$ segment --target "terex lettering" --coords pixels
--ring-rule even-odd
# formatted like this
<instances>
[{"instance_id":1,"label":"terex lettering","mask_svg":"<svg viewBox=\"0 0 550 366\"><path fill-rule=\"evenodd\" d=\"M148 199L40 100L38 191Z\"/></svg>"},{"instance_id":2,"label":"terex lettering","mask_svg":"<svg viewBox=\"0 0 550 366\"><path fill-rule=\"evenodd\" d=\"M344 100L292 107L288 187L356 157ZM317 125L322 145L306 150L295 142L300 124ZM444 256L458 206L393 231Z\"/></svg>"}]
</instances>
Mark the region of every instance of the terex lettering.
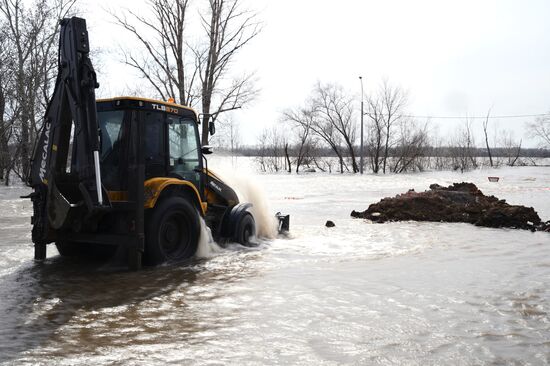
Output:
<instances>
[{"instance_id":1,"label":"terex lettering","mask_svg":"<svg viewBox=\"0 0 550 366\"><path fill-rule=\"evenodd\" d=\"M50 131L51 123L47 122L46 121L45 130L45 138L44 143L42 149L43 150L42 155L39 172L39 177L41 181L45 181L44 180L46 173L46 169L48 153L48 149L50 137Z\"/></svg>"}]
</instances>

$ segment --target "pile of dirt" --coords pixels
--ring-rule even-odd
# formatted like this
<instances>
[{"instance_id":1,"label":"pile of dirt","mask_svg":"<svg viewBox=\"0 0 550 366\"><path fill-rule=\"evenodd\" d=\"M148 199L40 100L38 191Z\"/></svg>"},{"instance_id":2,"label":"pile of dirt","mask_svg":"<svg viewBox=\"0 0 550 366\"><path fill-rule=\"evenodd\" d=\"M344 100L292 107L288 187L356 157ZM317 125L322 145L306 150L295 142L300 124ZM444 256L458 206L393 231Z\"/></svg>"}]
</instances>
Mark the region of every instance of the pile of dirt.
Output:
<instances>
[{"instance_id":1,"label":"pile of dirt","mask_svg":"<svg viewBox=\"0 0 550 366\"><path fill-rule=\"evenodd\" d=\"M430 185L430 190L420 193L410 190L406 193L383 199L379 202L370 205L367 210L362 212L352 211L351 216L357 218L362 218L381 223L388 221L403 221L407 220L445 222L465 222L480 226L499 228L502 227L532 230L550 231L550 221L543 223L534 208L516 205L511 205L493 196L486 196L472 183L455 183L448 187L443 187L437 184Z\"/></svg>"}]
</instances>

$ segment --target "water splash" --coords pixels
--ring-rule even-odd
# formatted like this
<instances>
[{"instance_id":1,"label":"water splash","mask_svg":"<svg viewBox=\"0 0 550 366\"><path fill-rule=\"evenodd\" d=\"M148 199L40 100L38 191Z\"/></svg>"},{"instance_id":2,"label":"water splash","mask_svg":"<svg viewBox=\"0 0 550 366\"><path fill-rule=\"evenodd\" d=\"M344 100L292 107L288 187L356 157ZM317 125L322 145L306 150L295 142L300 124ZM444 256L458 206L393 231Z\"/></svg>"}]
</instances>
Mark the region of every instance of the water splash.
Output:
<instances>
[{"instance_id":1,"label":"water splash","mask_svg":"<svg viewBox=\"0 0 550 366\"><path fill-rule=\"evenodd\" d=\"M216 168L215 174L220 177L223 181L235 190L240 202L251 202L253 206L250 210L255 220L256 224L257 236L261 238L265 238L272 239L276 237L277 233L277 222L266 195L262 187L255 180L252 175L246 174L237 176L235 172L222 169Z\"/></svg>"},{"instance_id":2,"label":"water splash","mask_svg":"<svg viewBox=\"0 0 550 366\"><path fill-rule=\"evenodd\" d=\"M214 240L210 228L206 224L203 218L200 216L200 224L201 226L200 231L199 244L195 256L198 258L211 258L225 250L217 244Z\"/></svg>"}]
</instances>

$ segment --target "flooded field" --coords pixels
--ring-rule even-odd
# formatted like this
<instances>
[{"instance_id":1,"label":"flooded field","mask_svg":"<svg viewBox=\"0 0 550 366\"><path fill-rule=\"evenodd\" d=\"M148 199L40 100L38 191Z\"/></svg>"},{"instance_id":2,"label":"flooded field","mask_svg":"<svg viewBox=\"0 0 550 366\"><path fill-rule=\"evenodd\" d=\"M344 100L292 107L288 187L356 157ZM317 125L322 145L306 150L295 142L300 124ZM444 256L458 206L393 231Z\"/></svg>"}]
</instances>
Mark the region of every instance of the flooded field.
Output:
<instances>
[{"instance_id":1,"label":"flooded field","mask_svg":"<svg viewBox=\"0 0 550 366\"><path fill-rule=\"evenodd\" d=\"M352 209L361 210L383 197L411 189L424 190L432 183L444 185L464 181L474 182L485 194L493 194L513 204L532 205L544 221L550 219L550 167L521 167L463 173L447 172L378 176L307 174L297 175L255 175L248 183L256 198L263 189L270 203L269 212L282 211L291 215L291 237L263 240L258 247L201 248L202 257L187 266L169 265L131 273L112 263L103 264L80 262L59 257L54 247L49 245L46 263L34 263L30 231L31 203L17 197L28 192L23 188L0 188L0 363L78 365L112 364L159 365L170 363L186 365L255 364L305 365L368 364L458 364L463 365L550 364L550 233L483 228L462 224L402 222L375 225L349 216ZM487 175L499 175L499 183L488 183ZM335 222L335 228L324 228L327 219Z\"/></svg>"}]
</instances>

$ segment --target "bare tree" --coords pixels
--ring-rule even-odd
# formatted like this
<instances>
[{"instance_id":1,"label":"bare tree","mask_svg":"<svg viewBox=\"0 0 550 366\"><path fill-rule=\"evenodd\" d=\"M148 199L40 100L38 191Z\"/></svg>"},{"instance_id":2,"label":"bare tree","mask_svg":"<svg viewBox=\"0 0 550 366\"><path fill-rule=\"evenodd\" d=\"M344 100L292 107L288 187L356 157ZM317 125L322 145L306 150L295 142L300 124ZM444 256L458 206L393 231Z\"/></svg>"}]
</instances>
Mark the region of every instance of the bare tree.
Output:
<instances>
[{"instance_id":1,"label":"bare tree","mask_svg":"<svg viewBox=\"0 0 550 366\"><path fill-rule=\"evenodd\" d=\"M257 139L257 150L255 160L259 165L262 172L267 172L267 168L268 146L268 130L264 128L261 132Z\"/></svg>"},{"instance_id":2,"label":"bare tree","mask_svg":"<svg viewBox=\"0 0 550 366\"><path fill-rule=\"evenodd\" d=\"M351 161L353 172L355 173L359 172L354 149L356 134L356 126L353 116L353 102L351 97L347 95L342 87L336 84L322 84L319 81L314 89L312 100L315 112L314 129L332 131L343 144L348 155ZM342 152L339 157L342 159Z\"/></svg>"},{"instance_id":3,"label":"bare tree","mask_svg":"<svg viewBox=\"0 0 550 366\"><path fill-rule=\"evenodd\" d=\"M328 84L326 86L319 83L313 90L312 94L306 101L304 107L300 107L296 109L289 109L283 113L283 120L298 128L298 132L301 137L300 145L306 148L306 144L311 145L308 141L310 136L314 136L327 145L336 156L338 160L340 168L340 172L343 173L345 167L347 169L344 159L345 150L342 146L342 134L340 133L337 119L339 114L345 115L345 111L340 109L337 113L330 108L334 106L335 101L331 101L331 99L339 99L335 96L331 96L331 91L338 87ZM303 158L305 155L303 150L299 155ZM341 92L341 88L337 93L339 98ZM301 161L296 165L302 165ZM342 121L347 118L346 116ZM349 137L350 141L352 137Z\"/></svg>"},{"instance_id":4,"label":"bare tree","mask_svg":"<svg viewBox=\"0 0 550 366\"><path fill-rule=\"evenodd\" d=\"M400 87L391 85L388 80L384 80L381 85L377 93L367 98L366 114L369 120L367 146L367 150L370 157L371 167L374 173L379 173L381 164L383 173L386 173L386 169L389 155L392 144L394 131L400 120L407 103L407 93Z\"/></svg>"},{"instance_id":5,"label":"bare tree","mask_svg":"<svg viewBox=\"0 0 550 366\"><path fill-rule=\"evenodd\" d=\"M522 140L521 139L518 141L514 139L512 131L507 130L503 130L500 135L500 141L501 149L506 160L506 164L510 166L514 166L518 161L521 151Z\"/></svg>"},{"instance_id":6,"label":"bare tree","mask_svg":"<svg viewBox=\"0 0 550 366\"><path fill-rule=\"evenodd\" d=\"M419 126L417 122L411 119L401 119L399 122L399 131L397 139L397 143L395 149L395 155L393 163L392 172L397 173L401 173L409 171L423 170L424 166L421 160L424 156L428 141L427 125Z\"/></svg>"},{"instance_id":7,"label":"bare tree","mask_svg":"<svg viewBox=\"0 0 550 366\"><path fill-rule=\"evenodd\" d=\"M458 127L454 138L451 144L452 148L451 148L453 163L453 169L460 169L462 172L473 168L477 168L477 161L474 153L475 147L475 140L472 131L472 120L465 120L464 124Z\"/></svg>"},{"instance_id":8,"label":"bare tree","mask_svg":"<svg viewBox=\"0 0 550 366\"><path fill-rule=\"evenodd\" d=\"M254 86L254 74L248 74L234 78L228 83L224 83L234 58L243 47L259 34L261 27L256 14L249 10L243 10L241 6L242 0L210 0L207 12L201 15L202 25L207 38L207 43L194 48L201 83L202 111L203 115L202 138L202 144L208 144L209 132L209 121L215 122L219 115L228 111L240 108L251 100L257 95L258 91Z\"/></svg>"},{"instance_id":9,"label":"bare tree","mask_svg":"<svg viewBox=\"0 0 550 366\"><path fill-rule=\"evenodd\" d=\"M367 97L367 109L366 114L369 119L369 123L367 129L369 131L367 141L367 151L370 158L371 166L372 170L375 174L379 173L383 147L384 133L383 104L380 96Z\"/></svg>"},{"instance_id":10,"label":"bare tree","mask_svg":"<svg viewBox=\"0 0 550 366\"><path fill-rule=\"evenodd\" d=\"M550 149L550 114L543 116L539 117L532 123L528 124L529 134L532 138L533 137L540 139L543 146Z\"/></svg>"},{"instance_id":11,"label":"bare tree","mask_svg":"<svg viewBox=\"0 0 550 366\"><path fill-rule=\"evenodd\" d=\"M354 173L359 172L355 151L356 127L354 116L353 101L350 95L339 84L317 82L311 94L302 107L290 109L283 112L282 122L290 124L296 134L296 173L303 164L307 156L311 156L311 161L316 164L319 169L323 169L312 155L313 148L319 142L324 143L336 155L340 169L340 173L344 173L344 169L349 170L346 160L351 163L351 168Z\"/></svg>"},{"instance_id":12,"label":"bare tree","mask_svg":"<svg viewBox=\"0 0 550 366\"><path fill-rule=\"evenodd\" d=\"M13 45L9 36L9 29L5 18L0 17L0 180L4 180L4 185L8 186L10 183L10 174L15 169L16 164L20 163L19 152L21 145L17 143L16 138L17 125L20 106L20 101L15 92L15 80L16 73L14 69L15 65L15 54Z\"/></svg>"},{"instance_id":13,"label":"bare tree","mask_svg":"<svg viewBox=\"0 0 550 366\"><path fill-rule=\"evenodd\" d=\"M135 69L153 88L160 98L167 100L172 97L177 98L179 103L192 107L198 99L200 92L196 90L197 71L194 56L188 57L186 41L187 32L186 28L187 16L189 9L189 0L148 0L149 9L148 16L143 16L132 10L127 9L123 12L110 12L119 25L132 34L137 39L141 49L136 50L134 46L122 50L125 64Z\"/></svg>"},{"instance_id":14,"label":"bare tree","mask_svg":"<svg viewBox=\"0 0 550 366\"><path fill-rule=\"evenodd\" d=\"M284 148L288 143L286 139L277 126L273 126L272 128L264 128L261 133L258 139L258 152L255 160L259 163L262 172L272 171L277 172L284 169L285 161Z\"/></svg>"},{"instance_id":15,"label":"bare tree","mask_svg":"<svg viewBox=\"0 0 550 366\"><path fill-rule=\"evenodd\" d=\"M59 26L58 20L67 16L73 10L76 0L54 0L44 1L36 0L27 8L27 2L21 0L0 0L0 16L4 21L6 34L11 50L8 56L9 60L13 93L10 103L10 108L12 112L11 141L15 146L20 166L12 164L11 169L23 179L28 170L31 150L40 127L46 104L52 89L51 81L55 77L56 65L56 45Z\"/></svg>"},{"instance_id":16,"label":"bare tree","mask_svg":"<svg viewBox=\"0 0 550 366\"><path fill-rule=\"evenodd\" d=\"M383 111L382 118L385 129L384 156L383 161L383 173L386 173L386 168L392 133L392 130L394 126L399 120L407 102L407 95L404 90L399 87L392 86L386 79L382 84L380 94L381 94L382 110Z\"/></svg>"},{"instance_id":17,"label":"bare tree","mask_svg":"<svg viewBox=\"0 0 550 366\"><path fill-rule=\"evenodd\" d=\"M340 173L343 173L345 165L344 158L341 146L341 137L336 131L332 124L320 124L316 122L311 128L314 133L322 140L327 144L337 157L340 168Z\"/></svg>"},{"instance_id":18,"label":"bare tree","mask_svg":"<svg viewBox=\"0 0 550 366\"><path fill-rule=\"evenodd\" d=\"M295 164L296 162L295 172L298 173L302 164L311 151L312 146L313 132L311 128L314 122L314 112L312 109L304 108L298 108L296 109L290 109L283 112L283 122L290 124L295 134L296 142L295 141L296 151L296 157Z\"/></svg>"},{"instance_id":19,"label":"bare tree","mask_svg":"<svg viewBox=\"0 0 550 366\"><path fill-rule=\"evenodd\" d=\"M171 97L177 97L179 103L192 107L199 103L203 113L202 141L203 145L208 144L209 134L209 121L215 121L221 113L240 108L248 103L257 95L258 91L254 86L254 74L249 74L232 78L229 75L235 55L259 33L260 27L255 13L240 8L241 0L209 0L204 13L200 16L204 37L196 46L186 41L192 37L187 30L188 15L192 8L189 0L148 0L150 15L145 16L128 9L123 16L113 11L112 15L117 23L133 35L141 46L141 50L135 52L133 47L122 50L125 63L133 68L148 82L159 97L167 101Z\"/></svg>"},{"instance_id":20,"label":"bare tree","mask_svg":"<svg viewBox=\"0 0 550 366\"><path fill-rule=\"evenodd\" d=\"M11 159L8 151L9 145L9 140L11 133L11 124L8 120L7 115L6 105L10 92L11 84L11 75L13 75L10 69L10 56L9 52L11 48L9 45L6 32L6 27L2 19L0 19L0 180L3 180L6 175L6 183L10 184L7 176L9 176L8 166Z\"/></svg>"}]
</instances>

